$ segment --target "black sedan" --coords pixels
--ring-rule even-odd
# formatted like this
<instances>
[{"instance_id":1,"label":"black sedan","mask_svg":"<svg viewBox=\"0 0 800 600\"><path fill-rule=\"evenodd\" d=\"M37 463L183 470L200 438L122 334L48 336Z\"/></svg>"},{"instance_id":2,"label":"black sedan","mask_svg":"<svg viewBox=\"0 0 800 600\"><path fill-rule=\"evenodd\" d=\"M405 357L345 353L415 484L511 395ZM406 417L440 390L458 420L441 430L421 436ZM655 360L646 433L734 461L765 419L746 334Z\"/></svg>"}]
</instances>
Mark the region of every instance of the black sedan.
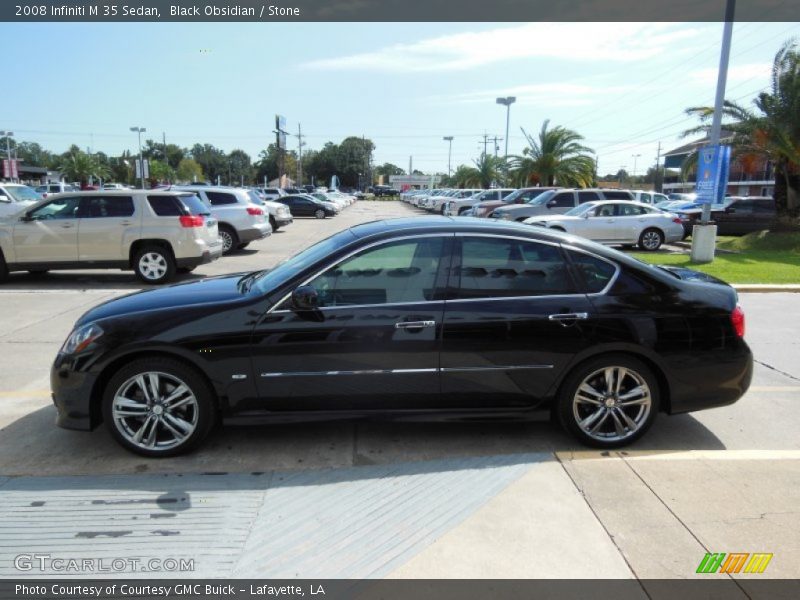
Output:
<instances>
[{"instance_id":1,"label":"black sedan","mask_svg":"<svg viewBox=\"0 0 800 600\"><path fill-rule=\"evenodd\" d=\"M331 236L268 271L218 277L134 294L99 305L81 317L55 360L50 378L60 426L88 431L103 422L125 448L147 456L174 455L198 445L215 423L374 417L445 419L524 418L548 410L582 443L607 448L631 443L646 432L659 412L675 414L734 403L749 388L753 359L744 338L744 318L733 287L697 272L651 267L614 250L566 234L496 221L428 217L367 223Z\"/></svg>"},{"instance_id":2,"label":"black sedan","mask_svg":"<svg viewBox=\"0 0 800 600\"><path fill-rule=\"evenodd\" d=\"M282 203L288 206L293 217L304 216L312 216L321 219L328 217L335 216L336 212L328 203L325 203L311 196L302 194L296 195L289 195L276 198L275 201Z\"/></svg>"}]
</instances>

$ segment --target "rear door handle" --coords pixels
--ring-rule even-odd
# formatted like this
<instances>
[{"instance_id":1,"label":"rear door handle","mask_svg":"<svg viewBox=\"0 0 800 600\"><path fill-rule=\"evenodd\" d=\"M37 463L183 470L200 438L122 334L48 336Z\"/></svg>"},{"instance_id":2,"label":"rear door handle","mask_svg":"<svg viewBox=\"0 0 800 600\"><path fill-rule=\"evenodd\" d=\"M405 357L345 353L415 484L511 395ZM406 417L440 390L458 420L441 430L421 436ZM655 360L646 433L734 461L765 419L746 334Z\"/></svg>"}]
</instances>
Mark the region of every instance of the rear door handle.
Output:
<instances>
[{"instance_id":1,"label":"rear door handle","mask_svg":"<svg viewBox=\"0 0 800 600\"><path fill-rule=\"evenodd\" d=\"M124 221L119 224L122 226L128 226L132 225L132 222L128 221Z\"/></svg>"},{"instance_id":2,"label":"rear door handle","mask_svg":"<svg viewBox=\"0 0 800 600\"><path fill-rule=\"evenodd\" d=\"M548 320L553 321L559 322L563 326L567 326L571 325L580 320L584 320L588 319L588 313L584 312L580 313L570 313L552 314L548 316Z\"/></svg>"},{"instance_id":3,"label":"rear door handle","mask_svg":"<svg viewBox=\"0 0 800 600\"><path fill-rule=\"evenodd\" d=\"M413 321L401 322L395 323L395 329L420 329L435 326L435 321Z\"/></svg>"},{"instance_id":4,"label":"rear door handle","mask_svg":"<svg viewBox=\"0 0 800 600\"><path fill-rule=\"evenodd\" d=\"M61 225L61 228L66 228L64 229L73 228L74 226L74 225L70 223L65 223Z\"/></svg>"}]
</instances>

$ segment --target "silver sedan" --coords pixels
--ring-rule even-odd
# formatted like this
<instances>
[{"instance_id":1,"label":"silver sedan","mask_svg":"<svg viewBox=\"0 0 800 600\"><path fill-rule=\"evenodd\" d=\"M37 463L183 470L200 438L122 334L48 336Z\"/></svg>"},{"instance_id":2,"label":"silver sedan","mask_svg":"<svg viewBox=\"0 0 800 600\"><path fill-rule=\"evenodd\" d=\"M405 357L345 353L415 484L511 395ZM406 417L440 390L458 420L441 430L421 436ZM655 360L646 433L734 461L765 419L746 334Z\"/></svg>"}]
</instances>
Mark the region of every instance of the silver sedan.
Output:
<instances>
[{"instance_id":1,"label":"silver sedan","mask_svg":"<svg viewBox=\"0 0 800 600\"><path fill-rule=\"evenodd\" d=\"M642 203L626 201L596 201L582 204L561 215L537 216L526 219L525 223L567 232L605 244L631 246L637 244L642 250L651 251L658 250L663 244L681 240L684 235L681 219L676 215Z\"/></svg>"}]
</instances>

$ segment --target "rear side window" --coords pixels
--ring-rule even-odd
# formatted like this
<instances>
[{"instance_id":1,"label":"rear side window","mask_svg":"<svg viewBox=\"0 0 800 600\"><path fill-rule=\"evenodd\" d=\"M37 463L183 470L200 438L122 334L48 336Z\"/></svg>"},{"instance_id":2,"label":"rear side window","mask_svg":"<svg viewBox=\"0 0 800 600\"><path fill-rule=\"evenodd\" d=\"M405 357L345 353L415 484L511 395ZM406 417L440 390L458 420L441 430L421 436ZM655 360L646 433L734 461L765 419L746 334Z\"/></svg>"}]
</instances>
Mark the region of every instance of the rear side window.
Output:
<instances>
[{"instance_id":1,"label":"rear side window","mask_svg":"<svg viewBox=\"0 0 800 600\"><path fill-rule=\"evenodd\" d=\"M227 205L237 204L237 199L235 195L230 193L218 192L207 191L206 196L212 206Z\"/></svg>"},{"instance_id":2,"label":"rear side window","mask_svg":"<svg viewBox=\"0 0 800 600\"><path fill-rule=\"evenodd\" d=\"M578 200L579 204L592 201L599 200L599 195L595 192L587 191L589 192L578 192Z\"/></svg>"},{"instance_id":3,"label":"rear side window","mask_svg":"<svg viewBox=\"0 0 800 600\"><path fill-rule=\"evenodd\" d=\"M495 238L474 238L464 237L461 242L461 266L454 269L457 280L457 299L517 297L572 293L574 290L561 254L557 247L515 239Z\"/></svg>"},{"instance_id":4,"label":"rear side window","mask_svg":"<svg viewBox=\"0 0 800 600\"><path fill-rule=\"evenodd\" d=\"M643 207L632 204L615 204L617 216L638 216L642 215L647 214L647 210Z\"/></svg>"},{"instance_id":5,"label":"rear side window","mask_svg":"<svg viewBox=\"0 0 800 600\"><path fill-rule=\"evenodd\" d=\"M613 264L594 256L570 250L568 252L572 263L578 274L579 281L582 285L583 289L586 293L599 293L607 287L616 272L616 268Z\"/></svg>"},{"instance_id":6,"label":"rear side window","mask_svg":"<svg viewBox=\"0 0 800 600\"><path fill-rule=\"evenodd\" d=\"M126 217L134 215L134 206L132 197L121 197L117 196L105 197L92 196L81 198L80 215L83 218L97 218Z\"/></svg>"},{"instance_id":7,"label":"rear side window","mask_svg":"<svg viewBox=\"0 0 800 600\"><path fill-rule=\"evenodd\" d=\"M555 207L574 207L574 198L572 192L567 193L563 193L557 194L552 198Z\"/></svg>"},{"instance_id":8,"label":"rear side window","mask_svg":"<svg viewBox=\"0 0 800 600\"><path fill-rule=\"evenodd\" d=\"M188 194L179 196L169 195L148 195L148 202L157 216L180 216L191 215L196 216L209 214L208 209L197 195Z\"/></svg>"},{"instance_id":9,"label":"rear side window","mask_svg":"<svg viewBox=\"0 0 800 600\"><path fill-rule=\"evenodd\" d=\"M633 200L631 193L624 191L604 191L603 193L606 199L613 200Z\"/></svg>"},{"instance_id":10,"label":"rear side window","mask_svg":"<svg viewBox=\"0 0 800 600\"><path fill-rule=\"evenodd\" d=\"M776 212L775 203L773 200L754 200L754 212L764 214L770 214Z\"/></svg>"}]
</instances>

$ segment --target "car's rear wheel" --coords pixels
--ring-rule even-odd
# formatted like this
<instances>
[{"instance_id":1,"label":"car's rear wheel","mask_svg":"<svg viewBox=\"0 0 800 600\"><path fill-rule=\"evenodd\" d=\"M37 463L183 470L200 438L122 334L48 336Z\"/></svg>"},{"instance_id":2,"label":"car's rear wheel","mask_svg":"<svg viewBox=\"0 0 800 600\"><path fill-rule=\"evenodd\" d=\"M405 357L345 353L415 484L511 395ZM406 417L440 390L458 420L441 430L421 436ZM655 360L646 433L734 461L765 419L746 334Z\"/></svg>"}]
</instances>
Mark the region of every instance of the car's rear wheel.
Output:
<instances>
[{"instance_id":1,"label":"car's rear wheel","mask_svg":"<svg viewBox=\"0 0 800 600\"><path fill-rule=\"evenodd\" d=\"M133 361L122 368L111 377L104 391L102 406L104 420L113 437L125 448L135 453L150 457L162 457L178 455L189 451L204 439L213 425L215 418L214 397L202 375L192 367L180 361L167 358L148 358Z\"/></svg>"},{"instance_id":2,"label":"car's rear wheel","mask_svg":"<svg viewBox=\"0 0 800 600\"><path fill-rule=\"evenodd\" d=\"M326 215L325 216L325 211L321 209L317 209L314 214L315 218L320 219L324 219Z\"/></svg>"},{"instance_id":3,"label":"car's rear wheel","mask_svg":"<svg viewBox=\"0 0 800 600\"><path fill-rule=\"evenodd\" d=\"M227 225L220 225L218 231L223 244L223 254L228 254L238 247L239 243L238 235L234 229Z\"/></svg>"},{"instance_id":4,"label":"car's rear wheel","mask_svg":"<svg viewBox=\"0 0 800 600\"><path fill-rule=\"evenodd\" d=\"M0 282L5 281L8 277L9 271L5 260L2 251L0 251Z\"/></svg>"},{"instance_id":5,"label":"car's rear wheel","mask_svg":"<svg viewBox=\"0 0 800 600\"><path fill-rule=\"evenodd\" d=\"M652 370L638 359L622 355L609 355L590 360L577 367L567 378L560 391L556 408L562 426L584 444L595 447L608 448L620 447L631 443L640 438L653 423L659 408L659 387Z\"/></svg>"},{"instance_id":6,"label":"car's rear wheel","mask_svg":"<svg viewBox=\"0 0 800 600\"><path fill-rule=\"evenodd\" d=\"M655 251L660 248L664 241L664 236L662 232L656 229L650 228L642 232L639 239L638 244L642 250L651 251Z\"/></svg>"},{"instance_id":7,"label":"car's rear wheel","mask_svg":"<svg viewBox=\"0 0 800 600\"><path fill-rule=\"evenodd\" d=\"M170 250L162 246L156 245L151 245L143 248L137 252L133 262L134 271L139 279L148 284L159 284L167 282L173 278L176 270L175 260Z\"/></svg>"},{"instance_id":8,"label":"car's rear wheel","mask_svg":"<svg viewBox=\"0 0 800 600\"><path fill-rule=\"evenodd\" d=\"M270 216L270 219L269 219L273 232L277 232L279 228L279 226L276 221L274 217Z\"/></svg>"}]
</instances>

